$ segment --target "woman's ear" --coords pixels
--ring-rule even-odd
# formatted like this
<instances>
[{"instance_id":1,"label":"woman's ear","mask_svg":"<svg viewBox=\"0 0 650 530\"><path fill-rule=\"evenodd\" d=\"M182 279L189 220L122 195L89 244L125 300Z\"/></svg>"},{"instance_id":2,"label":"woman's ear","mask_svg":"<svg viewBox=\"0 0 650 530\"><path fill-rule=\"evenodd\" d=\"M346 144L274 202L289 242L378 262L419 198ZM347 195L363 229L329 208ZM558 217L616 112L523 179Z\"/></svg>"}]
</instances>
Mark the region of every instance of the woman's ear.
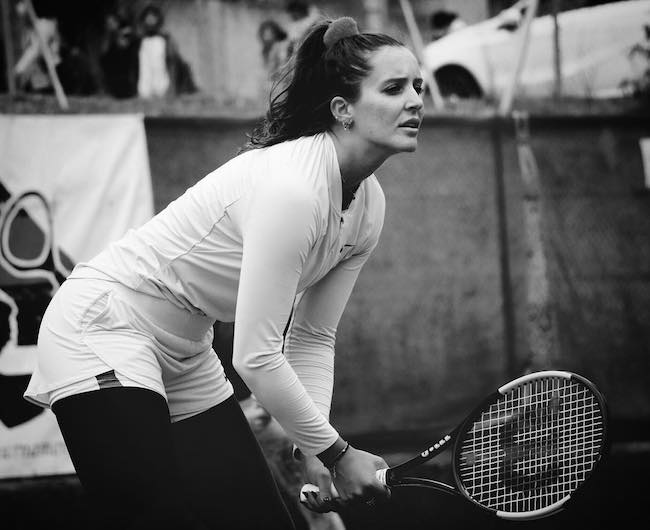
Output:
<instances>
[{"instance_id":1,"label":"woman's ear","mask_svg":"<svg viewBox=\"0 0 650 530\"><path fill-rule=\"evenodd\" d=\"M347 123L351 123L353 120L352 106L341 96L335 96L330 103L330 109L333 116L338 123L342 124Z\"/></svg>"}]
</instances>

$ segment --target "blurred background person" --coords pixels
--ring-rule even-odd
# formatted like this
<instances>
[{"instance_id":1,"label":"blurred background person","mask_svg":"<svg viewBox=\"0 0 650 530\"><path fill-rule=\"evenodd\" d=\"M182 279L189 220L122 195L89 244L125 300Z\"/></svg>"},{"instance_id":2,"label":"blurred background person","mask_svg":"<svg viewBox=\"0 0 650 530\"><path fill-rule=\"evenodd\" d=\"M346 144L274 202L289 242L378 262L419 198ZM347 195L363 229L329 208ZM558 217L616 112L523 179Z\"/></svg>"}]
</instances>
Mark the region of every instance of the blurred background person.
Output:
<instances>
[{"instance_id":1,"label":"blurred background person","mask_svg":"<svg viewBox=\"0 0 650 530\"><path fill-rule=\"evenodd\" d=\"M650 100L650 25L646 24L643 29L644 39L634 45L629 53L629 59L632 66L633 76L629 79L625 79L621 82L621 86L633 97L640 97Z\"/></svg>"},{"instance_id":2,"label":"blurred background person","mask_svg":"<svg viewBox=\"0 0 650 530\"><path fill-rule=\"evenodd\" d=\"M130 98L137 95L138 83L138 56L139 42L134 27L123 14L116 12L109 12L105 18L105 36L102 44L100 60L105 88L110 95L117 98Z\"/></svg>"},{"instance_id":3,"label":"blurred background person","mask_svg":"<svg viewBox=\"0 0 650 530\"><path fill-rule=\"evenodd\" d=\"M196 92L197 88L189 66L181 57L174 40L164 27L164 16L160 8L153 4L148 4L142 11L139 18L141 36L138 52L138 77L137 92L142 99L159 98L175 94Z\"/></svg>"},{"instance_id":4,"label":"blurred background person","mask_svg":"<svg viewBox=\"0 0 650 530\"><path fill-rule=\"evenodd\" d=\"M142 35L139 46L138 55L139 64L137 90L140 97L144 99L167 96L170 86L170 72L171 62L168 60L171 54L172 44L168 34L163 31L164 17L159 7L150 3L142 11L139 18L140 28Z\"/></svg>"},{"instance_id":5,"label":"blurred background person","mask_svg":"<svg viewBox=\"0 0 650 530\"><path fill-rule=\"evenodd\" d=\"M289 56L291 55L309 28L318 20L321 15L320 11L312 4L303 0L289 0L286 5L286 10L290 17L291 21L287 26L288 40L289 38L288 49Z\"/></svg>"},{"instance_id":6,"label":"blurred background person","mask_svg":"<svg viewBox=\"0 0 650 530\"><path fill-rule=\"evenodd\" d=\"M89 57L78 43L70 43L63 39L60 54L61 60L56 70L65 93L69 95L76 95L87 96L97 93L99 85L93 74Z\"/></svg>"},{"instance_id":7,"label":"blurred background person","mask_svg":"<svg viewBox=\"0 0 650 530\"><path fill-rule=\"evenodd\" d=\"M287 60L289 56L288 51L289 41L287 32L281 26L278 22L269 19L262 22L258 29L258 38L262 47L262 57L264 66L266 70L268 79L274 80L279 69Z\"/></svg>"},{"instance_id":8,"label":"blurred background person","mask_svg":"<svg viewBox=\"0 0 650 530\"><path fill-rule=\"evenodd\" d=\"M53 16L38 13L35 26L29 16L27 4L22 1L18 1L15 6L19 28L21 45L21 54L14 67L18 89L30 92L51 92L53 87L44 57L39 38L39 32L48 47L55 67L61 63L60 51L61 43L57 19Z\"/></svg>"}]
</instances>

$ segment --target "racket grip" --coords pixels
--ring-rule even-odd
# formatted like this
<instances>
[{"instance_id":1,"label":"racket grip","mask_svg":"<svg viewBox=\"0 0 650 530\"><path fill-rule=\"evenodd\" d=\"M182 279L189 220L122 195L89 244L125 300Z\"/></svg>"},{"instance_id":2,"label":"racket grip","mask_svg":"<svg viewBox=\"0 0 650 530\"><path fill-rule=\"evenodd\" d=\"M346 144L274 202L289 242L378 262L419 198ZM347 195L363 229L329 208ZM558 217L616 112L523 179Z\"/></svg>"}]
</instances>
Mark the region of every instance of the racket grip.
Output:
<instances>
[{"instance_id":1,"label":"racket grip","mask_svg":"<svg viewBox=\"0 0 650 530\"><path fill-rule=\"evenodd\" d=\"M376 471L376 477L377 479L382 485L387 486L388 484L387 480L388 478L387 476L388 468L383 468L385 469L380 469Z\"/></svg>"},{"instance_id":2,"label":"racket grip","mask_svg":"<svg viewBox=\"0 0 650 530\"><path fill-rule=\"evenodd\" d=\"M301 488L300 495L300 502L307 502L307 494L312 492L317 494L321 493L318 487L312 484L306 484ZM379 482L383 485L387 485L386 479L388 468L384 469L380 469L376 471L376 477ZM334 496L338 496L335 486L332 483L332 492Z\"/></svg>"}]
</instances>

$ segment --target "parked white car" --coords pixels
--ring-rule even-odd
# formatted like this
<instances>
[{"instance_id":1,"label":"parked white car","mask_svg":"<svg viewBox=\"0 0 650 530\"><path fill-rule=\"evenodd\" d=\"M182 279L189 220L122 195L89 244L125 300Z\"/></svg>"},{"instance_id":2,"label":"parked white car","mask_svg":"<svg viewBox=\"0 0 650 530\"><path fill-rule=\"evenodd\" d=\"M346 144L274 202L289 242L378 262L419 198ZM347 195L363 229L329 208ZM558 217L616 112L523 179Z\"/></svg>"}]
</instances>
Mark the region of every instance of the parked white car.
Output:
<instances>
[{"instance_id":1,"label":"parked white car","mask_svg":"<svg viewBox=\"0 0 650 530\"><path fill-rule=\"evenodd\" d=\"M633 0L606 4L561 12L558 16L562 80L562 94L568 96L602 98L624 96L623 84L639 74L630 53L634 46L646 40L644 25L650 25L650 0ZM482 22L467 26L427 45L424 50L424 64L434 75L443 96L455 95L462 98L481 97L499 97L511 81L515 69L526 2L520 1L498 15ZM554 64L554 23L552 15L535 17L531 25L529 46L525 66L520 79L519 93L529 97L552 95L555 81Z\"/></svg>"}]
</instances>

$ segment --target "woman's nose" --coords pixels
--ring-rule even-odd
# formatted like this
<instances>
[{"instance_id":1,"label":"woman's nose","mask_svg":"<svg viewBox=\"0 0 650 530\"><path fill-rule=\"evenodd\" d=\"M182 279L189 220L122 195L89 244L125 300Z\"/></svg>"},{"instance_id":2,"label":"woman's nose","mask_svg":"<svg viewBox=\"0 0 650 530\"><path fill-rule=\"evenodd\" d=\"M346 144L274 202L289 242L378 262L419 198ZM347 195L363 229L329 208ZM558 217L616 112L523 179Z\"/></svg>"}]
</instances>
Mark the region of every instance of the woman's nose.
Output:
<instances>
[{"instance_id":1,"label":"woman's nose","mask_svg":"<svg viewBox=\"0 0 650 530\"><path fill-rule=\"evenodd\" d=\"M406 104L406 108L410 110L414 109L419 111L423 106L423 98L421 93L419 93L414 89L412 89L409 94Z\"/></svg>"}]
</instances>

